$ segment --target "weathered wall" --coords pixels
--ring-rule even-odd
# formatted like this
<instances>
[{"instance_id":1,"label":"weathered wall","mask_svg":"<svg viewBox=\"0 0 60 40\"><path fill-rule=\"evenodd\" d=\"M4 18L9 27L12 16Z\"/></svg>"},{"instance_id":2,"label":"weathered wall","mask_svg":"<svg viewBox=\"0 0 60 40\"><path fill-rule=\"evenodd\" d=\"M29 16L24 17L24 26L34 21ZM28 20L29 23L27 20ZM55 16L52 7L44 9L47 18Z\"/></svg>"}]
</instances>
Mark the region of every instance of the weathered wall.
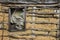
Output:
<instances>
[{"instance_id":1,"label":"weathered wall","mask_svg":"<svg viewBox=\"0 0 60 40\"><path fill-rule=\"evenodd\" d=\"M32 21L32 17L27 15L32 15L32 14L28 14L26 13L26 21L28 22L26 23L26 28L27 30L26 31L22 31L22 32L8 32L8 28L9 26L8 26L8 12L3 12L9 9L9 7L5 7L5 6L3 6L0 4L0 27L2 25L5 28L0 30L0 40L4 39L3 40L9 40L10 39L10 40L17 40L17 39L20 39L20 40L25 40L25 37L27 40L31 40L32 38L33 40L56 40L57 38L54 37L57 35L56 29L59 27L56 25L58 23L59 19L56 18L42 18L43 17L39 18L37 17L35 18L35 22L47 22L46 24L35 24L33 25L32 23L29 22ZM55 16L55 17L58 17L59 15L38 15L38 16ZM19 35L23 35L24 34L28 36L19 36ZM33 27L34 29L38 29L38 30L31 30ZM37 36L31 35L32 33L35 34ZM46 10L44 9L45 11L48 11L48 10ZM52 12L53 10L48 12ZM37 12L40 12L40 11L37 11ZM47 24L47 23L50 23L50 24ZM54 24L51 24L51 23L54 23ZM39 32L38 30L40 30ZM2 37L2 35L4 36ZM9 35L11 36L9 37ZM27 11L30 12L30 11ZM41 29L43 29L41 30ZM28 34L28 35L27 34ZM48 36L47 36L48 35ZM12 37L11 37L12 36Z\"/></svg>"}]
</instances>

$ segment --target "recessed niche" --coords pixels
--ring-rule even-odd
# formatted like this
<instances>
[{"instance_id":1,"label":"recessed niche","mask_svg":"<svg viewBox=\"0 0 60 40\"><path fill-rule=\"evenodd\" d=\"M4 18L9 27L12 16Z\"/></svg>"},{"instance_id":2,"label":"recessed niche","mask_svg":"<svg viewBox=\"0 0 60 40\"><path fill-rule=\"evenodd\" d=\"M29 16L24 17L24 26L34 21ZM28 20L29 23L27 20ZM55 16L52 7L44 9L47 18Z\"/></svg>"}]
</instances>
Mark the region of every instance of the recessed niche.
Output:
<instances>
[{"instance_id":1,"label":"recessed niche","mask_svg":"<svg viewBox=\"0 0 60 40\"><path fill-rule=\"evenodd\" d=\"M25 29L25 15L24 8L10 8L9 12L10 14L10 18L9 16L10 20L10 24L9 31L13 32L18 31L24 31Z\"/></svg>"}]
</instances>

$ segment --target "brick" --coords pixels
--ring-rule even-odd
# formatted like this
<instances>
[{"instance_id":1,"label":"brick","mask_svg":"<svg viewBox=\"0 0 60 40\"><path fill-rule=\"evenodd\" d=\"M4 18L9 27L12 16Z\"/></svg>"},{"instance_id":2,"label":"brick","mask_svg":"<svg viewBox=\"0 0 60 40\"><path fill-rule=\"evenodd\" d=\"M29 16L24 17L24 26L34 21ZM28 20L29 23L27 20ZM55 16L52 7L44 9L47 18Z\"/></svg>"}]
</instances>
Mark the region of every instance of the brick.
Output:
<instances>
[{"instance_id":1,"label":"brick","mask_svg":"<svg viewBox=\"0 0 60 40\"><path fill-rule=\"evenodd\" d=\"M9 24L4 24L4 27L7 31L9 28Z\"/></svg>"},{"instance_id":2,"label":"brick","mask_svg":"<svg viewBox=\"0 0 60 40\"><path fill-rule=\"evenodd\" d=\"M27 23L26 26L27 29L29 29L33 27L33 28L40 29L38 28L43 29L44 29L52 31L50 30L56 30L57 29L57 25L53 24L36 24L32 26L32 24L31 23Z\"/></svg>"},{"instance_id":3,"label":"brick","mask_svg":"<svg viewBox=\"0 0 60 40\"><path fill-rule=\"evenodd\" d=\"M4 13L4 17L8 17L10 15L8 13Z\"/></svg>"},{"instance_id":4,"label":"brick","mask_svg":"<svg viewBox=\"0 0 60 40\"><path fill-rule=\"evenodd\" d=\"M0 37L0 40L2 40L2 37Z\"/></svg>"},{"instance_id":5,"label":"brick","mask_svg":"<svg viewBox=\"0 0 60 40\"><path fill-rule=\"evenodd\" d=\"M56 40L56 38L48 36L38 36L33 40Z\"/></svg>"},{"instance_id":6,"label":"brick","mask_svg":"<svg viewBox=\"0 0 60 40\"><path fill-rule=\"evenodd\" d=\"M3 40L9 40L9 37L3 37Z\"/></svg>"},{"instance_id":7,"label":"brick","mask_svg":"<svg viewBox=\"0 0 60 40\"><path fill-rule=\"evenodd\" d=\"M31 21L32 19L32 17L26 17L26 21Z\"/></svg>"},{"instance_id":8,"label":"brick","mask_svg":"<svg viewBox=\"0 0 60 40\"><path fill-rule=\"evenodd\" d=\"M8 22L8 17L4 17L4 22Z\"/></svg>"},{"instance_id":9,"label":"brick","mask_svg":"<svg viewBox=\"0 0 60 40\"><path fill-rule=\"evenodd\" d=\"M10 33L6 30L5 29L3 35L6 36L10 35L8 34Z\"/></svg>"},{"instance_id":10,"label":"brick","mask_svg":"<svg viewBox=\"0 0 60 40\"><path fill-rule=\"evenodd\" d=\"M10 40L31 40L31 38L20 38L18 39L14 38L10 38Z\"/></svg>"},{"instance_id":11,"label":"brick","mask_svg":"<svg viewBox=\"0 0 60 40\"><path fill-rule=\"evenodd\" d=\"M4 10L8 10L10 8L3 6L2 10L3 9Z\"/></svg>"},{"instance_id":12,"label":"brick","mask_svg":"<svg viewBox=\"0 0 60 40\"><path fill-rule=\"evenodd\" d=\"M40 29L38 28L43 29L49 30L53 30L57 29L57 26L53 24L43 24L45 25L41 24L36 24L35 23L34 28Z\"/></svg>"},{"instance_id":13,"label":"brick","mask_svg":"<svg viewBox=\"0 0 60 40\"><path fill-rule=\"evenodd\" d=\"M47 35L48 33L49 32L39 31L33 31L34 34L40 34Z\"/></svg>"},{"instance_id":14,"label":"brick","mask_svg":"<svg viewBox=\"0 0 60 40\"><path fill-rule=\"evenodd\" d=\"M28 9L32 9L32 7L28 7Z\"/></svg>"},{"instance_id":15,"label":"brick","mask_svg":"<svg viewBox=\"0 0 60 40\"><path fill-rule=\"evenodd\" d=\"M0 23L3 22L3 16L0 16Z\"/></svg>"},{"instance_id":16,"label":"brick","mask_svg":"<svg viewBox=\"0 0 60 40\"><path fill-rule=\"evenodd\" d=\"M48 22L53 23L58 23L59 19L53 18L36 18L36 22L47 22L50 23Z\"/></svg>"},{"instance_id":17,"label":"brick","mask_svg":"<svg viewBox=\"0 0 60 40\"><path fill-rule=\"evenodd\" d=\"M53 13L54 11L55 10L48 8L50 9L43 9L43 8L39 10L35 10L36 12L41 13ZM30 9L31 9L33 8L29 8L29 10L31 13Z\"/></svg>"},{"instance_id":18,"label":"brick","mask_svg":"<svg viewBox=\"0 0 60 40\"><path fill-rule=\"evenodd\" d=\"M56 36L57 32L50 32L49 35Z\"/></svg>"},{"instance_id":19,"label":"brick","mask_svg":"<svg viewBox=\"0 0 60 40\"><path fill-rule=\"evenodd\" d=\"M17 39L15 38L10 38L10 40L27 40L24 38Z\"/></svg>"},{"instance_id":20,"label":"brick","mask_svg":"<svg viewBox=\"0 0 60 40\"><path fill-rule=\"evenodd\" d=\"M30 29L32 26L32 24L30 23L26 23L26 29Z\"/></svg>"},{"instance_id":21,"label":"brick","mask_svg":"<svg viewBox=\"0 0 60 40\"><path fill-rule=\"evenodd\" d=\"M2 30L0 30L0 37L2 34Z\"/></svg>"},{"instance_id":22,"label":"brick","mask_svg":"<svg viewBox=\"0 0 60 40\"><path fill-rule=\"evenodd\" d=\"M3 16L3 13L0 12L0 16Z\"/></svg>"},{"instance_id":23,"label":"brick","mask_svg":"<svg viewBox=\"0 0 60 40\"><path fill-rule=\"evenodd\" d=\"M13 37L18 39L23 38L32 38L32 36L19 36L17 35L13 36L12 34Z\"/></svg>"},{"instance_id":24,"label":"brick","mask_svg":"<svg viewBox=\"0 0 60 40\"><path fill-rule=\"evenodd\" d=\"M27 31L23 31L15 32L10 32L10 35L15 35L16 34L20 35L27 34L25 35L33 33L30 31L32 30L25 30Z\"/></svg>"}]
</instances>

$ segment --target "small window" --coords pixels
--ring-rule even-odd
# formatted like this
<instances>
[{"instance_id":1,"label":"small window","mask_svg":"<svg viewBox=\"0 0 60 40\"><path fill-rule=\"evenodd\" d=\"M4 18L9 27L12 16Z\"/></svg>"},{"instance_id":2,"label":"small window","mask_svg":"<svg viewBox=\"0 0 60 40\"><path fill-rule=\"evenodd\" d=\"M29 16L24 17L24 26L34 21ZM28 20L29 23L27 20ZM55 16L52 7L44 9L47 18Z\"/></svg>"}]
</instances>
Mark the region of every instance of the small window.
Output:
<instances>
[{"instance_id":1,"label":"small window","mask_svg":"<svg viewBox=\"0 0 60 40\"><path fill-rule=\"evenodd\" d=\"M9 31L23 31L25 28L25 21L24 10L23 9L25 8L10 8L10 24Z\"/></svg>"}]
</instances>

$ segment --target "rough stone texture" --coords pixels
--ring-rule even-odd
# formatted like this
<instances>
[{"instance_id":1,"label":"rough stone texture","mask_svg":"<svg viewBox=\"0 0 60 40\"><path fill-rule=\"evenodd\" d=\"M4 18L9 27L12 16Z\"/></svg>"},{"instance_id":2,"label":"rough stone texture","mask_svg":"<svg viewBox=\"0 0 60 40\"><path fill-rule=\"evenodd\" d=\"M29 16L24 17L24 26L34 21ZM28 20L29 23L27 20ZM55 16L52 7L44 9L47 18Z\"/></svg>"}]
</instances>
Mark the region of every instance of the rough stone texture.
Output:
<instances>
[{"instance_id":1,"label":"rough stone texture","mask_svg":"<svg viewBox=\"0 0 60 40\"><path fill-rule=\"evenodd\" d=\"M55 37L52 37L52 36L56 36L57 32L55 31L57 29L57 25L54 24L35 24L33 25L32 23L28 23L29 22L32 21L32 17L31 17L30 16L28 17L26 16L26 21L28 22L26 23L26 28L27 30L26 31L19 31L19 32L9 32L8 29L10 27L8 26L8 13L5 13L5 12L0 12L0 23L3 24L3 21L4 21L4 28L6 29L2 31L2 30L0 30L0 36L2 35L2 32L5 32L3 33L4 36L8 36L9 35L15 37L15 38L12 38L12 37L3 37L3 40L9 40L9 38L12 40L18 40L19 39L19 40L31 40L31 37L33 40L56 40L56 38ZM36 22L38 21L38 22L40 21L40 22L52 22L52 23L58 23L58 21L59 19L56 19L56 18L38 18L36 17L36 19L35 20ZM3 6L0 6L0 11L2 11L2 10L8 10L8 8ZM33 29L42 29L42 31L41 30L40 31L35 31L35 30L32 31L31 29L33 28ZM36 12L39 12L39 11L47 11L47 10L44 9L43 10L39 10L39 11L38 10ZM53 10L48 10L48 12L46 13L53 12ZM52 36L43 36L43 35L52 35ZM23 34L27 35L28 34L28 36L25 36ZM26 15L31 15L31 14L26 14ZM39 36L34 36L35 34ZM31 35L33 33L34 35ZM20 35L23 35L23 36L20 36ZM0 37L0 40L1 40L1 37ZM29 12L33 10L31 10ZM40 36L38 34L40 34ZM4 17L4 20L3 20ZM25 38L25 39L22 39ZM3 8L1 9L1 8ZM51 32L51 31L53 31ZM16 38L18 38L16 39ZM22 38L20 39L20 38ZM30 8L31 9L31 8ZM46 16L46 15L45 16ZM56 16L56 15L55 15ZM1 22L2 22L2 23ZM41 35L42 35L42 36Z\"/></svg>"},{"instance_id":2,"label":"rough stone texture","mask_svg":"<svg viewBox=\"0 0 60 40\"><path fill-rule=\"evenodd\" d=\"M0 37L2 34L2 30L0 30Z\"/></svg>"},{"instance_id":3,"label":"rough stone texture","mask_svg":"<svg viewBox=\"0 0 60 40\"><path fill-rule=\"evenodd\" d=\"M33 40L56 40L56 38L48 36L38 36Z\"/></svg>"},{"instance_id":4,"label":"rough stone texture","mask_svg":"<svg viewBox=\"0 0 60 40\"><path fill-rule=\"evenodd\" d=\"M9 37L3 37L3 40L9 40Z\"/></svg>"}]
</instances>

